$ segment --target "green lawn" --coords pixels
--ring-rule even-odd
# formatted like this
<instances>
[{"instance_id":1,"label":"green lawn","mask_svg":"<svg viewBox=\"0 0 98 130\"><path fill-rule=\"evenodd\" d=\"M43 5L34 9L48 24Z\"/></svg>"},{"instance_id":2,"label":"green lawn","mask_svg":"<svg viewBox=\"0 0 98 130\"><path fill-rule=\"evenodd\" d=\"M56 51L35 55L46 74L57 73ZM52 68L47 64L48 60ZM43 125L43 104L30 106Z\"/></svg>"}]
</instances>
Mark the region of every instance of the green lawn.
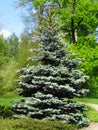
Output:
<instances>
[{"instance_id":1,"label":"green lawn","mask_svg":"<svg viewBox=\"0 0 98 130\"><path fill-rule=\"evenodd\" d=\"M87 107L88 109L85 113L88 118L89 118L90 122L98 122L98 111L97 111L94 109L90 107Z\"/></svg>"},{"instance_id":2,"label":"green lawn","mask_svg":"<svg viewBox=\"0 0 98 130\"><path fill-rule=\"evenodd\" d=\"M77 101L86 103L90 102L88 103L98 104L98 99L96 98L75 98L72 100Z\"/></svg>"},{"instance_id":3,"label":"green lawn","mask_svg":"<svg viewBox=\"0 0 98 130\"><path fill-rule=\"evenodd\" d=\"M92 108L87 106L88 109L85 113L91 122L98 122L98 111L96 111L96 110ZM83 103L87 103L98 104L98 99L96 98L76 98L72 100L77 101Z\"/></svg>"}]
</instances>

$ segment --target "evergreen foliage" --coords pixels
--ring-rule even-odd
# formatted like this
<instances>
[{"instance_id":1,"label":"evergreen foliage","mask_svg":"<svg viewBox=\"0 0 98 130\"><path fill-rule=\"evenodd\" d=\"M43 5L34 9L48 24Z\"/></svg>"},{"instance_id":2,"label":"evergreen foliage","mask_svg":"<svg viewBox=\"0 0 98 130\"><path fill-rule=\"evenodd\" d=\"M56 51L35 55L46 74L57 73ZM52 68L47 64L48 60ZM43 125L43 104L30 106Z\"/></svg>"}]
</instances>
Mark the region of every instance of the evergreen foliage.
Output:
<instances>
[{"instance_id":1,"label":"evergreen foliage","mask_svg":"<svg viewBox=\"0 0 98 130\"><path fill-rule=\"evenodd\" d=\"M25 98L23 98L19 101L15 101L15 103L12 108L12 109L15 113L14 117L18 118L25 117L30 117L45 120L60 120L66 123L78 124L76 125L80 127L88 125L88 119L83 113L86 109L84 105L70 100L68 99L71 98L84 96L86 95L88 91L85 87L85 83L89 76L85 76L81 70L75 69L82 60L74 58L74 55L68 52L65 52L67 45L62 44L62 36L59 32L59 36L58 33L58 29L55 24L52 23L49 18L49 22L47 19L48 22L44 21L44 27L43 25L39 27L38 39L39 41L39 49L35 50L34 51L38 53L39 57L34 57L30 58L33 62L35 61L39 62L39 66L27 66L27 67L20 70L21 74L19 81L18 79L19 84L19 88L18 90L20 95L21 95ZM64 97L68 98L66 101Z\"/></svg>"}]
</instances>

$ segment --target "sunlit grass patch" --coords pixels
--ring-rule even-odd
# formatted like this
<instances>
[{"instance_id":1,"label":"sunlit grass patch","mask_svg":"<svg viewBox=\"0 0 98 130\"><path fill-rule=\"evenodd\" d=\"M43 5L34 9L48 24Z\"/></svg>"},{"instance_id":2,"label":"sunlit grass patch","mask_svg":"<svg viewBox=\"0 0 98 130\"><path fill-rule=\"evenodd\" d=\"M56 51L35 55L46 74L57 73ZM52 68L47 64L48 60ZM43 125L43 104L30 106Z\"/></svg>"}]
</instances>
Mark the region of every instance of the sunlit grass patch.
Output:
<instances>
[{"instance_id":1,"label":"sunlit grass patch","mask_svg":"<svg viewBox=\"0 0 98 130\"><path fill-rule=\"evenodd\" d=\"M97 111L94 109L90 107L86 107L89 109L85 112L88 117L91 123L92 122L98 122L98 111Z\"/></svg>"},{"instance_id":2,"label":"sunlit grass patch","mask_svg":"<svg viewBox=\"0 0 98 130\"><path fill-rule=\"evenodd\" d=\"M87 103L98 104L98 98L75 98L72 100L77 101Z\"/></svg>"},{"instance_id":3,"label":"sunlit grass patch","mask_svg":"<svg viewBox=\"0 0 98 130\"><path fill-rule=\"evenodd\" d=\"M85 113L91 122L98 122L98 111L97 111L93 108L90 107L86 105L88 109ZM77 101L85 104L88 103L94 104L98 104L98 99L96 98L76 98L72 100Z\"/></svg>"},{"instance_id":4,"label":"sunlit grass patch","mask_svg":"<svg viewBox=\"0 0 98 130\"><path fill-rule=\"evenodd\" d=\"M8 92L4 94L5 95L0 96L0 105L11 106L15 100L17 100L21 98L21 97L17 95L13 92Z\"/></svg>"}]
</instances>

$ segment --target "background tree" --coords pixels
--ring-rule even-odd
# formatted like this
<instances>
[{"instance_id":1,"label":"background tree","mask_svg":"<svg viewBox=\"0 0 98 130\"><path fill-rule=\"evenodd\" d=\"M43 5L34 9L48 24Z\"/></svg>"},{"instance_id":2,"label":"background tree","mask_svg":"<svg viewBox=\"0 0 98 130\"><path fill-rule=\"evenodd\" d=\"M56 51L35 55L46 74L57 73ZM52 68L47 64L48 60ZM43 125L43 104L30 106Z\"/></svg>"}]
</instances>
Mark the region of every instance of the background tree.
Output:
<instances>
[{"instance_id":1,"label":"background tree","mask_svg":"<svg viewBox=\"0 0 98 130\"><path fill-rule=\"evenodd\" d=\"M8 45L7 46L7 42L1 35L0 38L0 55L7 55Z\"/></svg>"},{"instance_id":2,"label":"background tree","mask_svg":"<svg viewBox=\"0 0 98 130\"><path fill-rule=\"evenodd\" d=\"M77 41L77 37L83 36L87 36L94 33L94 31L95 31L98 24L98 1L90 0L73 0L65 1L67 0L62 0L62 2L58 0L54 0L54 4L55 2L58 6L58 9L56 9L56 14L58 15L59 13L59 17L61 21L60 20L60 24L62 24L62 29L66 32L67 32L71 40L71 41L75 43Z\"/></svg>"},{"instance_id":3,"label":"background tree","mask_svg":"<svg viewBox=\"0 0 98 130\"><path fill-rule=\"evenodd\" d=\"M9 45L9 56L16 57L18 53L19 43L19 39L14 33L9 37L8 37L7 41Z\"/></svg>"},{"instance_id":4,"label":"background tree","mask_svg":"<svg viewBox=\"0 0 98 130\"><path fill-rule=\"evenodd\" d=\"M19 64L20 68L23 67L24 67L29 64L30 66L32 64L36 65L38 64L34 62L33 64L30 60L28 60L28 57L31 57L33 54L33 56L36 55L38 55L34 53L33 50L33 49L37 49L38 47L38 43L35 39L34 41L33 35L35 38L35 34L33 32L31 35L27 33L26 34L25 32L21 34L21 40L20 45L18 51L17 59L20 65Z\"/></svg>"},{"instance_id":5,"label":"background tree","mask_svg":"<svg viewBox=\"0 0 98 130\"><path fill-rule=\"evenodd\" d=\"M48 21L42 21L45 23L39 27L39 32L38 30L39 38L38 36L39 42L39 49L35 50L33 50L39 54L37 56L30 58L33 62L36 61L40 63L38 66L29 66L20 70L21 74L19 81L18 79L19 84L19 88L18 90L20 95L24 96L20 101L16 101L12 108L12 109L15 113L14 117L29 117L46 120L60 120L66 123L70 123L75 124L80 127L83 126L88 125L88 120L83 113L85 109L84 105L80 104L82 103L77 103L70 100L64 100L63 98L65 97L69 99L69 98L85 96L88 91L85 87L85 83L88 76L85 76L81 70L76 69L77 65L82 61L78 59L74 59L73 55L67 52L65 52L66 46L61 42L62 40L60 32L58 36L58 28L54 25L52 20L48 19Z\"/></svg>"},{"instance_id":6,"label":"background tree","mask_svg":"<svg viewBox=\"0 0 98 130\"><path fill-rule=\"evenodd\" d=\"M17 2L17 6L15 2L16 7L19 7L17 8L21 7L23 10L22 9L23 16L22 14L23 21L25 25L25 28L26 32L30 33L35 30L36 25L41 24L42 18L44 11L45 5L44 5L46 0L42 0L41 2L38 0L35 1L31 0L18 0Z\"/></svg>"},{"instance_id":7,"label":"background tree","mask_svg":"<svg viewBox=\"0 0 98 130\"><path fill-rule=\"evenodd\" d=\"M25 0L27 1L21 0L21 1L19 0L20 5L24 5L28 7L29 8L29 12L31 20L32 21L34 20L32 20L35 16L35 12L37 15L37 21L41 21L42 19L41 15L42 16L47 12L47 8L46 8L49 4L54 8L54 12L52 13L55 13L57 17L56 16L59 25L63 28L61 29L68 34L70 41L74 43L77 42L78 39L77 38L81 36L86 37L84 36L92 35L96 29L98 25L98 1L92 0L58 0L42 0L41 2L38 0L34 1L30 0ZM33 10L34 12L31 11ZM27 21L29 21L28 19ZM35 10L37 11L34 11Z\"/></svg>"}]
</instances>

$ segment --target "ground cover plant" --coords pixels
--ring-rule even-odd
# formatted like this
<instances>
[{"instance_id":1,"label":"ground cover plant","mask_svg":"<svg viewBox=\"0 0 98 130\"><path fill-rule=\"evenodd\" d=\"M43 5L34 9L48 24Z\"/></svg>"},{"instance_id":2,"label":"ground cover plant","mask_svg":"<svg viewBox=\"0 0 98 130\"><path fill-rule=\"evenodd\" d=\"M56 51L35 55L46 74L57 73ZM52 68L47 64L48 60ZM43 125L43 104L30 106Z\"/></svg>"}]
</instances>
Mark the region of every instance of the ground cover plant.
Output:
<instances>
[{"instance_id":1,"label":"ground cover plant","mask_svg":"<svg viewBox=\"0 0 98 130\"><path fill-rule=\"evenodd\" d=\"M29 66L20 70L21 75L19 80L18 81L19 85L19 89L18 90L20 95L24 96L20 101L16 101L14 105L13 104L12 109L15 113L14 116L15 118L30 117L39 119L44 120L59 120L65 123L67 123L76 124L78 127L87 126L89 122L88 118L83 113L86 109L84 105L67 99L68 100L63 100L64 97L69 98L85 96L86 95L88 91L85 87L85 83L89 76L85 76L81 70L76 69L76 68L81 61L81 59L75 59L73 54L66 52L65 51L67 47L68 46L63 43L62 42L62 36L59 32L59 36L58 33L58 29L52 20L49 17L47 21L42 21L45 23L39 27L39 30L36 35L38 34L37 40L39 41L39 49L33 51L38 52L39 56L30 58L33 62L36 61L40 63L38 66Z\"/></svg>"},{"instance_id":2,"label":"ground cover plant","mask_svg":"<svg viewBox=\"0 0 98 130\"><path fill-rule=\"evenodd\" d=\"M11 130L76 130L75 126L70 125L55 121L44 121L29 119L4 119L6 120L0 119L0 130L8 130L6 129Z\"/></svg>"}]
</instances>

